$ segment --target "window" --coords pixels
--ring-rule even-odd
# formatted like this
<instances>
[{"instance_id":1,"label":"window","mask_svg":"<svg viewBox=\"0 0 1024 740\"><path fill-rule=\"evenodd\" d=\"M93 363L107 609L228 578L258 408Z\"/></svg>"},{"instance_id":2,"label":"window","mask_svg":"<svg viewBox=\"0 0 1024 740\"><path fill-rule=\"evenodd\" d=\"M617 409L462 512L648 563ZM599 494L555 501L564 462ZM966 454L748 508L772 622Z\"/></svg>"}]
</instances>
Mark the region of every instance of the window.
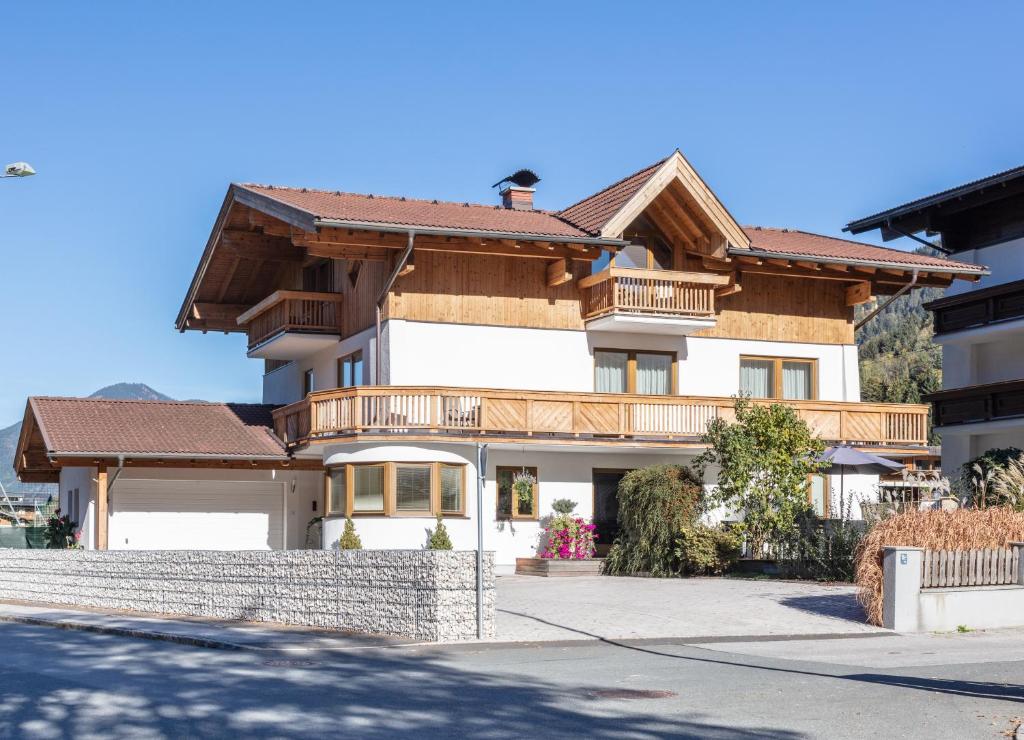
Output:
<instances>
[{"instance_id":1,"label":"window","mask_svg":"<svg viewBox=\"0 0 1024 740\"><path fill-rule=\"evenodd\" d=\"M338 387L344 388L362 385L365 383L363 355L362 351L360 350L338 359Z\"/></svg>"},{"instance_id":2,"label":"window","mask_svg":"<svg viewBox=\"0 0 1024 740\"><path fill-rule=\"evenodd\" d=\"M303 372L303 397L309 394L313 391L314 385L313 369L309 369Z\"/></svg>"},{"instance_id":3,"label":"window","mask_svg":"<svg viewBox=\"0 0 1024 740\"><path fill-rule=\"evenodd\" d=\"M381 513L385 511L385 469L383 464L352 466L353 474L353 486L352 511L363 513Z\"/></svg>"},{"instance_id":4,"label":"window","mask_svg":"<svg viewBox=\"0 0 1024 740\"><path fill-rule=\"evenodd\" d=\"M344 514L347 506L347 492L346 467L330 468L328 475L328 490L326 512L328 515L335 514Z\"/></svg>"},{"instance_id":5,"label":"window","mask_svg":"<svg viewBox=\"0 0 1024 740\"><path fill-rule=\"evenodd\" d=\"M829 508L829 499L830 481L828 475L816 474L811 474L809 484L808 499L816 516L823 518L828 516Z\"/></svg>"},{"instance_id":6,"label":"window","mask_svg":"<svg viewBox=\"0 0 1024 740\"><path fill-rule=\"evenodd\" d=\"M334 292L333 265L331 260L323 260L319 262L303 268L302 277L303 290L313 292Z\"/></svg>"},{"instance_id":7,"label":"window","mask_svg":"<svg viewBox=\"0 0 1024 740\"><path fill-rule=\"evenodd\" d=\"M328 473L327 516L366 515L379 515L433 516L439 513L449 516L462 516L465 512L465 465L441 463L389 463L350 463L331 467Z\"/></svg>"},{"instance_id":8,"label":"window","mask_svg":"<svg viewBox=\"0 0 1024 740\"><path fill-rule=\"evenodd\" d=\"M763 398L793 400L808 400L816 398L817 393L816 370L816 360L752 357L741 357L739 391L755 398Z\"/></svg>"},{"instance_id":9,"label":"window","mask_svg":"<svg viewBox=\"0 0 1024 740\"><path fill-rule=\"evenodd\" d=\"M497 498L497 505L496 518L500 520L537 519L539 486L535 481L532 493L525 497L515 490L513 486L515 475L526 472L537 481L537 467L503 467L499 466L496 470Z\"/></svg>"},{"instance_id":10,"label":"window","mask_svg":"<svg viewBox=\"0 0 1024 740\"><path fill-rule=\"evenodd\" d=\"M676 393L675 376L676 354L671 352L596 349L594 353L595 361L595 391L602 393L631 393L649 395L667 395Z\"/></svg>"},{"instance_id":11,"label":"window","mask_svg":"<svg viewBox=\"0 0 1024 740\"><path fill-rule=\"evenodd\" d=\"M431 464L422 465L398 464L396 468L395 497L395 512L431 513Z\"/></svg>"},{"instance_id":12,"label":"window","mask_svg":"<svg viewBox=\"0 0 1024 740\"><path fill-rule=\"evenodd\" d=\"M440 464L440 512L445 513L461 514L463 510L463 505L465 482L465 466Z\"/></svg>"},{"instance_id":13,"label":"window","mask_svg":"<svg viewBox=\"0 0 1024 740\"><path fill-rule=\"evenodd\" d=\"M664 237L660 229L644 218L640 218L624 230L623 238L631 243L614 255L614 266L619 267L658 270L674 270L674 252L672 247Z\"/></svg>"}]
</instances>

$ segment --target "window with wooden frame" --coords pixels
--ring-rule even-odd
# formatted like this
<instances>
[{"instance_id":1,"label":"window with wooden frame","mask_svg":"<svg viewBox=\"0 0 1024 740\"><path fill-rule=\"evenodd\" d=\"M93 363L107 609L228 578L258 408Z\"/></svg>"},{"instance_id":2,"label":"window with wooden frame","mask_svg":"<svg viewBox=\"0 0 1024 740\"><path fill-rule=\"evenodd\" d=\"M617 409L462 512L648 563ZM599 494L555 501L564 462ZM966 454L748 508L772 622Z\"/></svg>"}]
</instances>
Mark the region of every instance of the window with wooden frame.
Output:
<instances>
[{"instance_id":1,"label":"window with wooden frame","mask_svg":"<svg viewBox=\"0 0 1024 740\"><path fill-rule=\"evenodd\" d=\"M612 266L619 267L658 270L675 270L674 249L658 228L642 217L632 224L624 232L622 238L631 243L616 253L611 260Z\"/></svg>"},{"instance_id":2,"label":"window with wooden frame","mask_svg":"<svg viewBox=\"0 0 1024 740\"><path fill-rule=\"evenodd\" d=\"M814 514L820 518L828 518L830 515L830 495L831 485L830 476L823 474L811 474L808 478L808 501L814 512Z\"/></svg>"},{"instance_id":3,"label":"window with wooden frame","mask_svg":"<svg viewBox=\"0 0 1024 740\"><path fill-rule=\"evenodd\" d=\"M446 516L465 516L465 465L431 462L424 463L382 462L345 464L329 468L327 479L326 504L326 516L435 516L440 513Z\"/></svg>"},{"instance_id":4,"label":"window with wooden frame","mask_svg":"<svg viewBox=\"0 0 1024 740\"><path fill-rule=\"evenodd\" d=\"M538 511L539 485L536 467L510 466L498 466L496 470L497 501L496 514L497 520L534 520L538 518ZM530 475L534 481L531 494L524 496L514 486L516 476L524 473Z\"/></svg>"},{"instance_id":5,"label":"window with wooden frame","mask_svg":"<svg viewBox=\"0 0 1024 740\"><path fill-rule=\"evenodd\" d=\"M675 352L640 350L624 350L599 348L594 350L594 363L595 367L594 386L596 392L605 393L629 393L647 395L669 395L677 393L677 357Z\"/></svg>"},{"instance_id":6,"label":"window with wooden frame","mask_svg":"<svg viewBox=\"0 0 1024 740\"><path fill-rule=\"evenodd\" d=\"M813 400L817 398L817 360L811 359L772 357L740 356L739 392L757 398L791 400Z\"/></svg>"},{"instance_id":7,"label":"window with wooden frame","mask_svg":"<svg viewBox=\"0 0 1024 740\"><path fill-rule=\"evenodd\" d=\"M365 368L362 350L359 350L337 359L337 371L338 375L337 382L339 388L344 388L365 385Z\"/></svg>"}]
</instances>

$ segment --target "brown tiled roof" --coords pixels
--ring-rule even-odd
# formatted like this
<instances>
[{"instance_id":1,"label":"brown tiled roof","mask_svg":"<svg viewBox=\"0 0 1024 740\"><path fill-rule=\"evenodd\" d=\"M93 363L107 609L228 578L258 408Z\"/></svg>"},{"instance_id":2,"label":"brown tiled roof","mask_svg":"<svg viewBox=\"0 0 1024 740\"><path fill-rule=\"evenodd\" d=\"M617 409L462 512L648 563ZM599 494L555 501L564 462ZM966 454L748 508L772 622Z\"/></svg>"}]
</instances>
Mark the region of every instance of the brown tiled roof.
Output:
<instances>
[{"instance_id":1,"label":"brown tiled roof","mask_svg":"<svg viewBox=\"0 0 1024 740\"><path fill-rule=\"evenodd\" d=\"M905 267L926 267L938 270L949 269L982 273L986 269L979 265L934 257L795 230L745 225L744 229L751 241L751 249L790 255L805 255L810 258L829 259L847 259Z\"/></svg>"},{"instance_id":2,"label":"brown tiled roof","mask_svg":"<svg viewBox=\"0 0 1024 740\"><path fill-rule=\"evenodd\" d=\"M420 227L559 237L589 237L588 233L568 223L550 212L538 210L516 210L498 206L362 194L250 184L239 184L239 188L270 198L303 211L318 219L394 225L404 227Z\"/></svg>"},{"instance_id":3,"label":"brown tiled roof","mask_svg":"<svg viewBox=\"0 0 1024 740\"><path fill-rule=\"evenodd\" d=\"M284 447L272 431L271 405L41 397L31 397L29 403L45 442L48 454L186 455L244 458L287 458Z\"/></svg>"},{"instance_id":4,"label":"brown tiled roof","mask_svg":"<svg viewBox=\"0 0 1024 740\"><path fill-rule=\"evenodd\" d=\"M592 195L558 212L559 217L591 234L598 234L603 227L622 207L631 198L637 193L665 161L663 159L612 184Z\"/></svg>"}]
</instances>

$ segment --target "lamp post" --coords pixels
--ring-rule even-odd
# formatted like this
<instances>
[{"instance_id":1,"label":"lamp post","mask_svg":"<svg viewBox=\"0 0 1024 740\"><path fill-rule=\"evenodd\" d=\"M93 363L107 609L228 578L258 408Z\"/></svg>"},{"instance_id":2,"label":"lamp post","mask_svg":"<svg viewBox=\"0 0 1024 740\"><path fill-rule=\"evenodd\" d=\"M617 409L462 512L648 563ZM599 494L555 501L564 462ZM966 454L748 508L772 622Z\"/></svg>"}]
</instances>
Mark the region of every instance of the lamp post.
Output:
<instances>
[{"instance_id":1,"label":"lamp post","mask_svg":"<svg viewBox=\"0 0 1024 740\"><path fill-rule=\"evenodd\" d=\"M0 174L0 178L20 178L32 176L37 173L32 166L25 162L15 162L5 166L2 174Z\"/></svg>"}]
</instances>

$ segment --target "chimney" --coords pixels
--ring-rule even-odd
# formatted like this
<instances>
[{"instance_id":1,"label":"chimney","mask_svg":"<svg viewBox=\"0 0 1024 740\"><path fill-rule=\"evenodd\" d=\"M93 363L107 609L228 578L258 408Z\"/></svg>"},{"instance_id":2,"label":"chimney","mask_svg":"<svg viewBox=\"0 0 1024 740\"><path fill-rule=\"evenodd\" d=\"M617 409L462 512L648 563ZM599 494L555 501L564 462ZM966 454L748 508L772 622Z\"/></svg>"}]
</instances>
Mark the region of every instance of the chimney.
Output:
<instances>
[{"instance_id":1,"label":"chimney","mask_svg":"<svg viewBox=\"0 0 1024 740\"><path fill-rule=\"evenodd\" d=\"M528 169L521 169L492 186L498 188L504 208L516 210L533 210L533 195L535 191L534 185L541 180L534 172Z\"/></svg>"},{"instance_id":2,"label":"chimney","mask_svg":"<svg viewBox=\"0 0 1024 740\"><path fill-rule=\"evenodd\" d=\"M506 183L500 192L503 207L516 210L533 210L533 195L536 188L516 186L510 183Z\"/></svg>"}]
</instances>

